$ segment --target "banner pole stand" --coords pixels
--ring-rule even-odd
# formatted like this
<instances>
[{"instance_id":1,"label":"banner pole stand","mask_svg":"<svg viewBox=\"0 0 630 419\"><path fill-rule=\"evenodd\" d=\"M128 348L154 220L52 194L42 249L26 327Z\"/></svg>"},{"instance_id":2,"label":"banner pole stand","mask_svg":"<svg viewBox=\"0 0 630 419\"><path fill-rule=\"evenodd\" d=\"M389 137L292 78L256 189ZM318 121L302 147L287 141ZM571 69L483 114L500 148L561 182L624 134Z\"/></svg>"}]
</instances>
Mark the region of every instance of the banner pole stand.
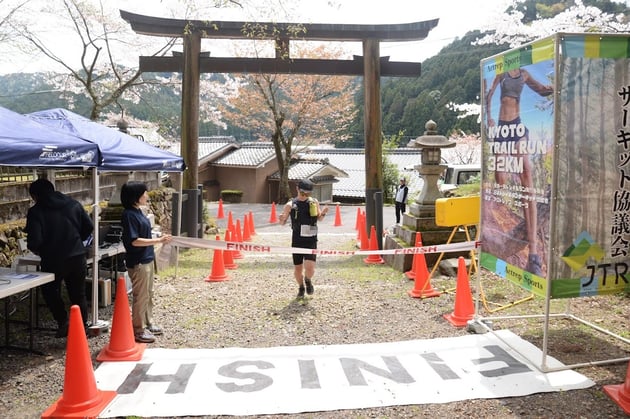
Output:
<instances>
[{"instance_id":1,"label":"banner pole stand","mask_svg":"<svg viewBox=\"0 0 630 419\"><path fill-rule=\"evenodd\" d=\"M601 333L605 334L620 341L630 345L630 340L579 317L569 313L569 301L567 301L566 310L564 313L550 313L550 299L546 298L545 314L518 315L508 316L489 316L487 317L478 315L469 322L468 329L476 333L492 333L543 373L559 371L582 367L611 364L630 361L630 357L615 358L577 363L566 365L559 367L550 367L547 365L548 347L549 324L552 319L566 319L578 322ZM508 342L502 339L492 328L495 321L502 320L519 320L522 319L543 319L543 343L541 348L542 354L541 359L533 359L513 346ZM477 276L477 313L479 313L479 300L481 280L480 272Z\"/></svg>"}]
</instances>

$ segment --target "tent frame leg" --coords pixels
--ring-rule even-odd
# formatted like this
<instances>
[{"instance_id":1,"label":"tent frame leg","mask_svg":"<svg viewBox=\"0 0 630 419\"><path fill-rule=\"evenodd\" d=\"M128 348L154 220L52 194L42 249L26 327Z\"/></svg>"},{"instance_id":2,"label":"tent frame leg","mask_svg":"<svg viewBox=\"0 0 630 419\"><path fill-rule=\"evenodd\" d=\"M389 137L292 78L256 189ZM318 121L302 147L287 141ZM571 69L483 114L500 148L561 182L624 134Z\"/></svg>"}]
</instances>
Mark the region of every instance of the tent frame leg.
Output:
<instances>
[{"instance_id":1,"label":"tent frame leg","mask_svg":"<svg viewBox=\"0 0 630 419\"><path fill-rule=\"evenodd\" d=\"M92 321L88 329L89 336L97 336L109 330L109 322L98 319L99 298L98 297L98 280L99 275L98 262L99 224L100 210L99 202L100 200L99 187L99 174L98 169L94 166L92 173L93 189L94 193L92 210L94 229L93 236L92 255L91 255L93 263L92 268Z\"/></svg>"}]
</instances>

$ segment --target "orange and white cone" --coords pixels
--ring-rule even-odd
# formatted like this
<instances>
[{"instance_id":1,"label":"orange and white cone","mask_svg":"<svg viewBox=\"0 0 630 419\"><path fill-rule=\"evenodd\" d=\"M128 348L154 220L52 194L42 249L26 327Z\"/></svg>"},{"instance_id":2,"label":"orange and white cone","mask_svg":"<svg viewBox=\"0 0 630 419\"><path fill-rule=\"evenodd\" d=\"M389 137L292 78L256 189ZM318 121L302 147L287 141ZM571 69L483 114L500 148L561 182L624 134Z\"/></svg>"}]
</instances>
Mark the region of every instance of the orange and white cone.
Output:
<instances>
[{"instance_id":1,"label":"orange and white cone","mask_svg":"<svg viewBox=\"0 0 630 419\"><path fill-rule=\"evenodd\" d=\"M88 343L79 306L74 304L70 310L69 327L66 350L66 357L63 395L41 414L42 418L83 417L97 417L116 396L116 391L103 391L97 389Z\"/></svg>"},{"instance_id":2,"label":"orange and white cone","mask_svg":"<svg viewBox=\"0 0 630 419\"><path fill-rule=\"evenodd\" d=\"M370 264L384 264L385 262L383 258L378 254L369 254L364 260L365 263ZM378 245L376 233L375 226L371 226L370 237L370 246L369 250L373 250L378 251Z\"/></svg>"},{"instance_id":3,"label":"orange and white cone","mask_svg":"<svg viewBox=\"0 0 630 419\"><path fill-rule=\"evenodd\" d=\"M147 344L135 342L134 333L126 286L125 278L121 276L117 281L116 292L110 338L109 344L104 348L100 352L96 359L100 362L111 361L137 361L141 359Z\"/></svg>"},{"instance_id":4,"label":"orange and white cone","mask_svg":"<svg viewBox=\"0 0 630 419\"><path fill-rule=\"evenodd\" d=\"M423 253L420 253L417 260L415 274L414 288L408 291L409 295L414 298L425 298L436 297L441 294L433 288L430 282L430 275L427 266L425 257Z\"/></svg>"},{"instance_id":5,"label":"orange and white cone","mask_svg":"<svg viewBox=\"0 0 630 419\"><path fill-rule=\"evenodd\" d=\"M421 254L420 253L416 253L413 257L411 269L405 273L408 279L413 280L415 279L416 275L416 268L418 261L419 258ZM422 247L422 244L421 233L419 232L416 233L415 243L414 247L419 248L417 247ZM425 259L425 263L426 265L426 261Z\"/></svg>"},{"instance_id":6,"label":"orange and white cone","mask_svg":"<svg viewBox=\"0 0 630 419\"><path fill-rule=\"evenodd\" d=\"M223 249L214 249L212 265L211 272L208 276L205 281L208 282L219 282L224 281L228 279L228 275L226 273L223 258ZM216 235L216 240L219 241L220 237Z\"/></svg>"},{"instance_id":7,"label":"orange and white cone","mask_svg":"<svg viewBox=\"0 0 630 419\"><path fill-rule=\"evenodd\" d=\"M243 239L241 226L240 221L238 218L235 223L234 229L232 231L233 234L231 235L233 243L234 242L236 242L241 244L244 242ZM240 259L244 258L244 256L242 252L238 251L233 254L233 258L236 259Z\"/></svg>"},{"instance_id":8,"label":"orange and white cone","mask_svg":"<svg viewBox=\"0 0 630 419\"><path fill-rule=\"evenodd\" d=\"M250 233L253 237L254 236L257 234L255 228L254 218L253 213L252 211L249 211L249 215Z\"/></svg>"},{"instance_id":9,"label":"orange and white cone","mask_svg":"<svg viewBox=\"0 0 630 419\"><path fill-rule=\"evenodd\" d=\"M454 327L463 327L467 326L468 321L473 319L474 315L474 307L472 293L470 289L469 279L464 258L460 256L458 259L458 274L456 288L454 311L450 314L443 315Z\"/></svg>"},{"instance_id":10,"label":"orange and white cone","mask_svg":"<svg viewBox=\"0 0 630 419\"><path fill-rule=\"evenodd\" d=\"M335 227L340 226L342 226L341 216L340 209L340 205L338 204L336 204L335 218L334 225Z\"/></svg>"},{"instance_id":11,"label":"orange and white cone","mask_svg":"<svg viewBox=\"0 0 630 419\"><path fill-rule=\"evenodd\" d=\"M225 218L225 217L222 198L221 200L220 198L219 201L217 213L217 219L221 219Z\"/></svg>"},{"instance_id":12,"label":"orange and white cone","mask_svg":"<svg viewBox=\"0 0 630 419\"><path fill-rule=\"evenodd\" d=\"M233 225L232 227L228 229L228 230L230 234L230 241L233 243L242 243L242 240L239 241L238 236L238 234L236 230L236 226ZM235 259L241 259L244 257L242 253L238 250L232 250L232 258Z\"/></svg>"},{"instance_id":13,"label":"orange and white cone","mask_svg":"<svg viewBox=\"0 0 630 419\"><path fill-rule=\"evenodd\" d=\"M272 202L271 212L270 214L269 223L274 224L272 223L277 223L278 221L276 210L276 203L274 202Z\"/></svg>"},{"instance_id":14,"label":"orange and white cone","mask_svg":"<svg viewBox=\"0 0 630 419\"><path fill-rule=\"evenodd\" d=\"M243 224L242 237L243 241L248 242L252 241L249 219L249 218L247 214L246 213L243 217Z\"/></svg>"},{"instance_id":15,"label":"orange and white cone","mask_svg":"<svg viewBox=\"0 0 630 419\"><path fill-rule=\"evenodd\" d=\"M357 212L355 220L355 230L359 231L360 225L361 210L358 206L357 211Z\"/></svg>"},{"instance_id":16,"label":"orange and white cone","mask_svg":"<svg viewBox=\"0 0 630 419\"><path fill-rule=\"evenodd\" d=\"M602 387L604 391L615 403L619 405L627 415L630 415L630 362L629 362L625 380L623 384L615 385L606 385Z\"/></svg>"},{"instance_id":17,"label":"orange and white cone","mask_svg":"<svg viewBox=\"0 0 630 419\"><path fill-rule=\"evenodd\" d=\"M233 254L232 250L225 249L223 252L224 268L232 270L237 269L238 265L234 262ZM231 240L231 231L226 229L225 234L225 242L230 242Z\"/></svg>"}]
</instances>

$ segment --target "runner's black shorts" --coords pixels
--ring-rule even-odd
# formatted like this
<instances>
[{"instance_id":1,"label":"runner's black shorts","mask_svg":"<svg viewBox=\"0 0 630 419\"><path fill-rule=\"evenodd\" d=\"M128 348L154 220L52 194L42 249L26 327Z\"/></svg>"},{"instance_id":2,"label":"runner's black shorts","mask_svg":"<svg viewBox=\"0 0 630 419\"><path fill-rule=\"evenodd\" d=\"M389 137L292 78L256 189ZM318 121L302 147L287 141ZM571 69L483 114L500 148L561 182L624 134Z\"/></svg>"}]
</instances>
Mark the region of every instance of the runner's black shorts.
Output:
<instances>
[{"instance_id":1,"label":"runner's black shorts","mask_svg":"<svg viewBox=\"0 0 630 419\"><path fill-rule=\"evenodd\" d=\"M317 249L317 238L307 237L309 238L293 238L292 243L292 247L304 248L309 249ZM316 254L292 254L294 265L302 265L304 260L309 260L316 261Z\"/></svg>"}]
</instances>

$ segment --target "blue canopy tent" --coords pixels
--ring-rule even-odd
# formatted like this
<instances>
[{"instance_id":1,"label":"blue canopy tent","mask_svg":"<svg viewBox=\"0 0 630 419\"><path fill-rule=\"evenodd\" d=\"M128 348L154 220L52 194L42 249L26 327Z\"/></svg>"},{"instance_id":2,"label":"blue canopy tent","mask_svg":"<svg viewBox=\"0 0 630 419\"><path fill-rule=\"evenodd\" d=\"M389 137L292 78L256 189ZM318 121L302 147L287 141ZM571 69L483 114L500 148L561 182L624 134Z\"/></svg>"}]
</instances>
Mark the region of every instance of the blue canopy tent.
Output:
<instances>
[{"instance_id":1,"label":"blue canopy tent","mask_svg":"<svg viewBox=\"0 0 630 419\"><path fill-rule=\"evenodd\" d=\"M153 171L182 172L185 167L183 158L167 151L160 149L115 129L108 127L67 110L59 108L55 108L27 114L26 116L37 122L80 137L90 143L97 145L102 155L102 163L95 168L96 172L94 176L94 243L98 243L98 218L97 214L99 198L98 171ZM98 322L98 286L92 286L92 309L93 327L100 329L105 328L102 322ZM93 269L93 284L98 284L98 269ZM97 250L95 245L94 260L96 261ZM177 225L180 225L179 219Z\"/></svg>"},{"instance_id":2,"label":"blue canopy tent","mask_svg":"<svg viewBox=\"0 0 630 419\"><path fill-rule=\"evenodd\" d=\"M101 153L98 145L87 141L73 133L51 128L21 114L0 107L0 165L22 167L57 168L80 168L84 169L97 167L102 161Z\"/></svg>"},{"instance_id":3,"label":"blue canopy tent","mask_svg":"<svg viewBox=\"0 0 630 419\"><path fill-rule=\"evenodd\" d=\"M99 146L104 160L97 168L101 171L184 171L184 163L182 157L160 149L122 132L93 121L65 109L57 108L27 114L27 116L40 123L69 132Z\"/></svg>"},{"instance_id":4,"label":"blue canopy tent","mask_svg":"<svg viewBox=\"0 0 630 419\"><path fill-rule=\"evenodd\" d=\"M0 107L0 165L27 167L78 168L95 167L101 163L101 155L98 145L86 141L74 134L68 132L52 131L47 127L25 116L2 107Z\"/></svg>"}]
</instances>

